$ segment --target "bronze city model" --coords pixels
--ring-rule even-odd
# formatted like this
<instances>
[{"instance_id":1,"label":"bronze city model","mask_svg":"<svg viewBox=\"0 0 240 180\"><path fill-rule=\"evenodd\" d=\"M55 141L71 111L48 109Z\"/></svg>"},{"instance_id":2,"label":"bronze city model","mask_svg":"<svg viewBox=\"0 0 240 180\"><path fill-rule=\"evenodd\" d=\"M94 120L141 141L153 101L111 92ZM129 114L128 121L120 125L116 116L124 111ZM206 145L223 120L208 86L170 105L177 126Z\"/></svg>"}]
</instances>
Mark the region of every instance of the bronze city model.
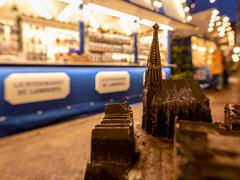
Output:
<instances>
[{"instance_id":1,"label":"bronze city model","mask_svg":"<svg viewBox=\"0 0 240 180\"><path fill-rule=\"evenodd\" d=\"M183 179L190 180L195 179L199 180L206 179L219 179L238 180L240 176L240 105L236 105L227 103L225 107L225 124L218 123L212 125L211 111L209 107L209 100L203 93L197 81L193 80L162 80L161 65L158 38L158 31L159 27L156 23L153 27L153 39L149 56L148 61L144 87L142 128L134 127L133 120L133 114L131 109L127 102L121 103L109 104L105 105L105 115L102 122L92 130L91 151L91 161L87 166L85 177L86 180L100 179L122 179Z\"/></svg>"},{"instance_id":2,"label":"bronze city model","mask_svg":"<svg viewBox=\"0 0 240 180\"><path fill-rule=\"evenodd\" d=\"M162 76L160 55L158 39L158 33L159 27L156 23L153 27L154 30L153 35L153 39L148 59L146 75L145 76L145 80L143 96L143 113L142 126L145 131L154 135L160 135L169 137L173 137L174 122L174 118L196 121L202 121L211 122L211 111L209 107L209 99L203 94L198 82L192 79L186 80L162 80Z\"/></svg>"}]
</instances>

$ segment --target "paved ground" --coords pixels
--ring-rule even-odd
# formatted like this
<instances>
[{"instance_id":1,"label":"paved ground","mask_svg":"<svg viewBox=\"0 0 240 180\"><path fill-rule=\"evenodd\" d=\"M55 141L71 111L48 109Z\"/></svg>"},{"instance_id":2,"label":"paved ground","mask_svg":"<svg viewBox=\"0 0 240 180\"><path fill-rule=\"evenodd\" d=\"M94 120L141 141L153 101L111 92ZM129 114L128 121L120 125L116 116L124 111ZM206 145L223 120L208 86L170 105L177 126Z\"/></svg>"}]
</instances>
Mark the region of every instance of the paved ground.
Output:
<instances>
[{"instance_id":1,"label":"paved ground","mask_svg":"<svg viewBox=\"0 0 240 180\"><path fill-rule=\"evenodd\" d=\"M87 117L79 118L75 120L23 133L5 138L0 139L0 179L3 180L36 179L43 180L48 179L55 180L60 180L83 179L86 164L90 157L90 143L91 131L94 126L101 121L103 114L101 113ZM211 101L213 121L224 121L223 110L226 100L233 103L240 103L240 77L235 77L231 79L231 84L223 90L219 92L209 90L205 91ZM142 104L136 104L132 106L134 113L135 124L138 125L141 121Z\"/></svg>"}]
</instances>

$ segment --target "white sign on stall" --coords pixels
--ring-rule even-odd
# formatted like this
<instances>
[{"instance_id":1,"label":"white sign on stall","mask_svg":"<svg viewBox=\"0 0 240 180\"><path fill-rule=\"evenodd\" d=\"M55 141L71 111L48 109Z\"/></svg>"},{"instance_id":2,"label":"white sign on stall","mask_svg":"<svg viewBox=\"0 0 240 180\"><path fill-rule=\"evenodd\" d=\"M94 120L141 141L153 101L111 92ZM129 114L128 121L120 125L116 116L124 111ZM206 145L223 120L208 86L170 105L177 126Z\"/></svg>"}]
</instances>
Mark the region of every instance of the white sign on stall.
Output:
<instances>
[{"instance_id":1,"label":"white sign on stall","mask_svg":"<svg viewBox=\"0 0 240 180\"><path fill-rule=\"evenodd\" d=\"M53 100L64 99L69 95L70 91L70 80L69 76L65 73L13 73L7 77L4 81L4 99L11 104L14 105L24 104L38 102Z\"/></svg>"},{"instance_id":2,"label":"white sign on stall","mask_svg":"<svg viewBox=\"0 0 240 180\"><path fill-rule=\"evenodd\" d=\"M128 72L126 71L114 71L110 72L98 72L95 78L95 90L100 94L111 93L118 92L122 92L127 91L130 87L130 76Z\"/></svg>"}]
</instances>

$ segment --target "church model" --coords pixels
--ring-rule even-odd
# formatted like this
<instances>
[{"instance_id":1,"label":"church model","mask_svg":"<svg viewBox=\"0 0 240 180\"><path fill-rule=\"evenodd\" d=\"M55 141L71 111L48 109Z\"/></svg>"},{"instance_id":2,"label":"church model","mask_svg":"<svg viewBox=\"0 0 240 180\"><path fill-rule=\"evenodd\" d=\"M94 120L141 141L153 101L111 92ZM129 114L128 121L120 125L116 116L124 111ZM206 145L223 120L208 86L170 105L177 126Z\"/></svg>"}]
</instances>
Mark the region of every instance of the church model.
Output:
<instances>
[{"instance_id":1,"label":"church model","mask_svg":"<svg viewBox=\"0 0 240 180\"><path fill-rule=\"evenodd\" d=\"M173 137L174 121L176 117L179 119L184 120L199 121L212 122L211 115L211 111L209 107L209 100L203 93L197 81L192 79L186 80L162 80L162 76L160 55L158 39L158 33L159 27L156 23L153 27L154 30L153 35L153 40L151 46L150 53L148 58L147 69L145 76L145 80L143 96L144 96L143 103L143 111L142 128L147 132L153 135L157 135L169 137Z\"/></svg>"},{"instance_id":2,"label":"church model","mask_svg":"<svg viewBox=\"0 0 240 180\"><path fill-rule=\"evenodd\" d=\"M142 129L140 124L134 124L133 117L133 113L127 102L121 103L105 104L105 115L100 124L96 125L92 131L91 148L91 159L87 166L84 180L107 179L119 180L142 179L149 179L153 180L166 179L186 180L199 179L218 179L239 180L240 174L240 105L227 103L225 107L225 123L212 124L211 111L209 107L209 100L203 93L197 81L193 80L162 80L161 65L158 38L158 31L159 27L156 23L154 26L153 40L149 56L145 80L144 91Z\"/></svg>"}]
</instances>

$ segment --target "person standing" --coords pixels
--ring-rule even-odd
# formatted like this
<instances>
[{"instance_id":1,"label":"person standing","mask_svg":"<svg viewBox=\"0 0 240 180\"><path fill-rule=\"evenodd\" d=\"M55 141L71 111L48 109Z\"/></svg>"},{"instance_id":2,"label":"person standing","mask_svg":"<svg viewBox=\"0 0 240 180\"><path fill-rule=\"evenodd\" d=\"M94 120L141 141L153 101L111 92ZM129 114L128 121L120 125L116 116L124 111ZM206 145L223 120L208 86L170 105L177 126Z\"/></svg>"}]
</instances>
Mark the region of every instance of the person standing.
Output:
<instances>
[{"instance_id":1,"label":"person standing","mask_svg":"<svg viewBox=\"0 0 240 180\"><path fill-rule=\"evenodd\" d=\"M223 62L223 56L220 50L218 48L213 52L212 61L212 62L210 66L210 71L212 78L212 87L216 90L221 90L223 86L223 73L224 69Z\"/></svg>"}]
</instances>

